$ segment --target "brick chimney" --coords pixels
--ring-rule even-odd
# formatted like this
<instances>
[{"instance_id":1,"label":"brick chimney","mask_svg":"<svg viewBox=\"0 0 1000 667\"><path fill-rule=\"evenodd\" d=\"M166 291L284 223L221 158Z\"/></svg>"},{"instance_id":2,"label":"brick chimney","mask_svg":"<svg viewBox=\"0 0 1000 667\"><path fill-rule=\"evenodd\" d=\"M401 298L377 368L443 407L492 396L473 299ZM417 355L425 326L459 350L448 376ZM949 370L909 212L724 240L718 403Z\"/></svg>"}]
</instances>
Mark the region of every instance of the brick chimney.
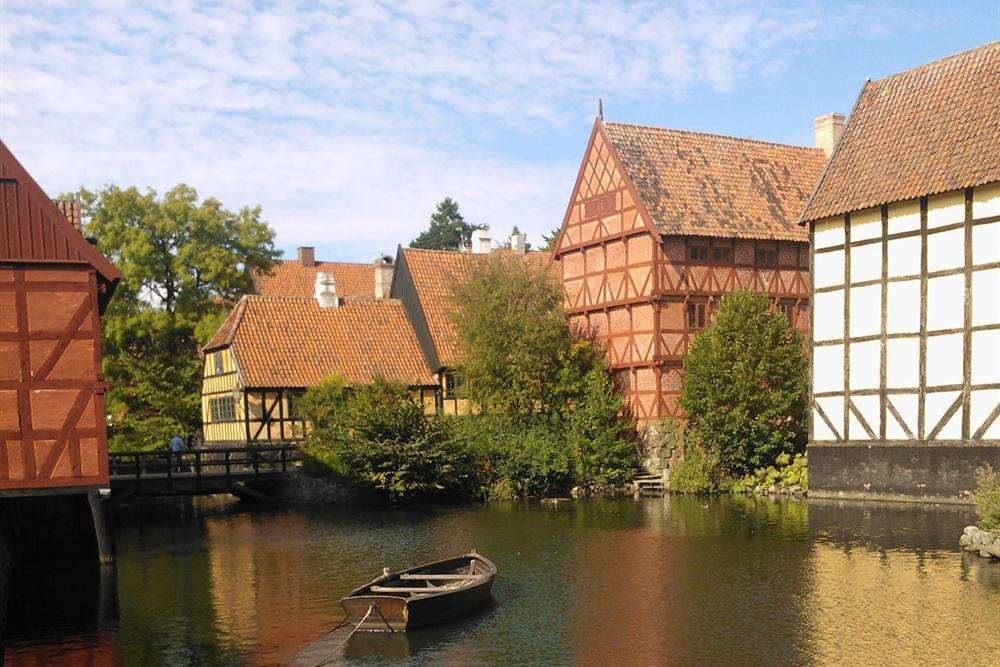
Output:
<instances>
[{"instance_id":1,"label":"brick chimney","mask_svg":"<svg viewBox=\"0 0 1000 667\"><path fill-rule=\"evenodd\" d=\"M321 308L338 308L339 302L333 273L317 272L314 287L314 292L316 300Z\"/></svg>"},{"instance_id":2,"label":"brick chimney","mask_svg":"<svg viewBox=\"0 0 1000 667\"><path fill-rule=\"evenodd\" d=\"M384 299L389 298L394 271L394 261L392 257L388 255L381 255L373 261L374 273L374 295L376 299Z\"/></svg>"},{"instance_id":3,"label":"brick chimney","mask_svg":"<svg viewBox=\"0 0 1000 667\"><path fill-rule=\"evenodd\" d=\"M472 231L471 243L472 241L472 252L475 254L490 254L492 247L492 240L489 231L480 229Z\"/></svg>"},{"instance_id":4,"label":"brick chimney","mask_svg":"<svg viewBox=\"0 0 1000 667\"><path fill-rule=\"evenodd\" d=\"M303 267L313 267L316 265L315 256L315 251L314 247L298 247L297 252L298 260Z\"/></svg>"},{"instance_id":5,"label":"brick chimney","mask_svg":"<svg viewBox=\"0 0 1000 667\"><path fill-rule=\"evenodd\" d=\"M839 139L843 133L846 125L845 116L839 113L830 113L817 117L814 121L814 139L815 147L822 149L828 158L832 155Z\"/></svg>"}]
</instances>

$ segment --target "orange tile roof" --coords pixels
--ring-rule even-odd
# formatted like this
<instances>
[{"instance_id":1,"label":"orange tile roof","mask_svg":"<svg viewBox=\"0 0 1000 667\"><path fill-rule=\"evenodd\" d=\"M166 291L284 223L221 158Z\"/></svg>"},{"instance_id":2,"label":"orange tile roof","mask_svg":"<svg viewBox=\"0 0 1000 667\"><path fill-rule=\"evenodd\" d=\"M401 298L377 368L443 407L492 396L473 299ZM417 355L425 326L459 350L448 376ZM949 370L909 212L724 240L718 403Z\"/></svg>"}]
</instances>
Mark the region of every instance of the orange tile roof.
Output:
<instances>
[{"instance_id":1,"label":"orange tile roof","mask_svg":"<svg viewBox=\"0 0 1000 667\"><path fill-rule=\"evenodd\" d=\"M318 262L313 266L304 266L297 260L279 260L267 274L254 273L254 280L258 294L274 296L291 296L314 297L315 279L317 272L332 273L338 294L342 296L362 295L374 292L374 267L370 264L335 262Z\"/></svg>"},{"instance_id":2,"label":"orange tile roof","mask_svg":"<svg viewBox=\"0 0 1000 667\"><path fill-rule=\"evenodd\" d=\"M730 237L808 241L808 235L796 223L826 161L823 150L719 135L616 123L604 123L603 128L618 154L632 183L661 233Z\"/></svg>"},{"instance_id":3,"label":"orange tile roof","mask_svg":"<svg viewBox=\"0 0 1000 667\"><path fill-rule=\"evenodd\" d=\"M411 385L433 385L434 381L401 302L392 299L348 302L337 308L320 308L315 298L248 295L243 297L205 348L206 352L229 346L233 348L244 384L249 387L309 387L334 374L339 374L350 384L367 384L379 377Z\"/></svg>"},{"instance_id":4,"label":"orange tile roof","mask_svg":"<svg viewBox=\"0 0 1000 667\"><path fill-rule=\"evenodd\" d=\"M402 248L403 259L410 273L440 366L453 366L459 361L458 338L451 316L456 311L455 291L457 286L467 279L477 265L495 255L464 252ZM525 260L545 265L549 260L549 252L529 251L523 256ZM558 265L549 263L554 276L558 277ZM517 256L507 251L512 258Z\"/></svg>"},{"instance_id":5,"label":"orange tile roof","mask_svg":"<svg viewBox=\"0 0 1000 667\"><path fill-rule=\"evenodd\" d=\"M996 42L873 82L865 83L839 144L802 217L803 222L906 199L1000 181L1000 41Z\"/></svg>"}]
</instances>

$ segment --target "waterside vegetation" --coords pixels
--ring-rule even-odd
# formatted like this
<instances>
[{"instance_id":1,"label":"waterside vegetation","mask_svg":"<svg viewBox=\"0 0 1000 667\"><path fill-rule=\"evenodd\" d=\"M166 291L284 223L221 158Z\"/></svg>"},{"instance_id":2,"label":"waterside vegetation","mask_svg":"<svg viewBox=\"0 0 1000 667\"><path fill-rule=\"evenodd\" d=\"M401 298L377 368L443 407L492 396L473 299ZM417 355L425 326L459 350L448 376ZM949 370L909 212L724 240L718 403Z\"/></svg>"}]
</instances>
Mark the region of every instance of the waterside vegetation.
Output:
<instances>
[{"instance_id":1,"label":"waterside vegetation","mask_svg":"<svg viewBox=\"0 0 1000 667\"><path fill-rule=\"evenodd\" d=\"M511 253L498 253L483 264L457 292L458 309L454 319L461 355L462 397L469 401L469 414L447 417L428 415L404 387L380 381L365 387L347 387L335 377L308 391L301 407L314 426L306 448L312 460L334 474L381 493L388 501L401 502L439 497L505 499L563 494L575 486L595 492L621 487L634 473L638 449L635 425L626 402L605 366L603 350L580 333L567 329L559 289L544 263L532 264Z\"/></svg>"},{"instance_id":2,"label":"waterside vegetation","mask_svg":"<svg viewBox=\"0 0 1000 667\"><path fill-rule=\"evenodd\" d=\"M745 291L736 291L724 296L709 328L695 337L684 360L681 404L687 416L686 429L660 427L659 431L676 434L685 456L670 468L670 490L683 493L754 492L803 492L807 489L806 434L807 361L801 336L765 296Z\"/></svg>"}]
</instances>

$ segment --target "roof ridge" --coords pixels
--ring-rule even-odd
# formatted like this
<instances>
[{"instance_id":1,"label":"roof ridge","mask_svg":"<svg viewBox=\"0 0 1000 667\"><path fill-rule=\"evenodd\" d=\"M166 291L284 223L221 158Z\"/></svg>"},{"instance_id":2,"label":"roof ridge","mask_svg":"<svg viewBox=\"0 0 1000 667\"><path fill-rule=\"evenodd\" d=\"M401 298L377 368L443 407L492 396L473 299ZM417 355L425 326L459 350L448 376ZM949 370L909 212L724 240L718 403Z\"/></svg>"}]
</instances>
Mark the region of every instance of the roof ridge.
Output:
<instances>
[{"instance_id":1,"label":"roof ridge","mask_svg":"<svg viewBox=\"0 0 1000 667\"><path fill-rule=\"evenodd\" d=\"M1000 40L996 40L982 45L947 55L932 61L911 67L877 79L868 79L873 83L879 83L921 70L939 66L947 61L960 58L982 50L988 49L992 47L1000 47Z\"/></svg>"},{"instance_id":2,"label":"roof ridge","mask_svg":"<svg viewBox=\"0 0 1000 667\"><path fill-rule=\"evenodd\" d=\"M372 264L364 262L353 262L333 260L315 260L315 264L337 264L350 265L364 267L368 267ZM297 258L282 258L277 261L284 263L301 263ZM305 268L314 268L312 267L304 267Z\"/></svg>"},{"instance_id":3,"label":"roof ridge","mask_svg":"<svg viewBox=\"0 0 1000 667\"><path fill-rule=\"evenodd\" d=\"M738 141L769 145L787 148L791 148L809 151L821 151L822 149L814 147L750 138L696 130L691 130L663 127L632 123L624 123L608 122L604 125L615 125L633 127L682 134L686 134L713 137Z\"/></svg>"}]
</instances>

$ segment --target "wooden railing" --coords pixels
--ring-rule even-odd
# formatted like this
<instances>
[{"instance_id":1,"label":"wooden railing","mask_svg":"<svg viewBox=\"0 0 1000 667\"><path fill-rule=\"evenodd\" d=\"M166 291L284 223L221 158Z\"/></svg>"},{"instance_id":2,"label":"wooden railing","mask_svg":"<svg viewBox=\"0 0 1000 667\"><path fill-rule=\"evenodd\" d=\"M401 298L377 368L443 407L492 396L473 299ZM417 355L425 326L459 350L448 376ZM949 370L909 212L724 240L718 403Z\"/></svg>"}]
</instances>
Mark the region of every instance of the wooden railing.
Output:
<instances>
[{"instance_id":1,"label":"wooden railing","mask_svg":"<svg viewBox=\"0 0 1000 667\"><path fill-rule=\"evenodd\" d=\"M109 452L109 471L112 481L132 482L138 487L146 480L164 484L167 490L173 490L175 480L183 480L186 486L193 482L196 489L200 487L202 480L225 481L229 486L236 480L278 475L297 467L302 459L301 448L296 444L281 444L276 445L186 450L180 453L169 450Z\"/></svg>"}]
</instances>

